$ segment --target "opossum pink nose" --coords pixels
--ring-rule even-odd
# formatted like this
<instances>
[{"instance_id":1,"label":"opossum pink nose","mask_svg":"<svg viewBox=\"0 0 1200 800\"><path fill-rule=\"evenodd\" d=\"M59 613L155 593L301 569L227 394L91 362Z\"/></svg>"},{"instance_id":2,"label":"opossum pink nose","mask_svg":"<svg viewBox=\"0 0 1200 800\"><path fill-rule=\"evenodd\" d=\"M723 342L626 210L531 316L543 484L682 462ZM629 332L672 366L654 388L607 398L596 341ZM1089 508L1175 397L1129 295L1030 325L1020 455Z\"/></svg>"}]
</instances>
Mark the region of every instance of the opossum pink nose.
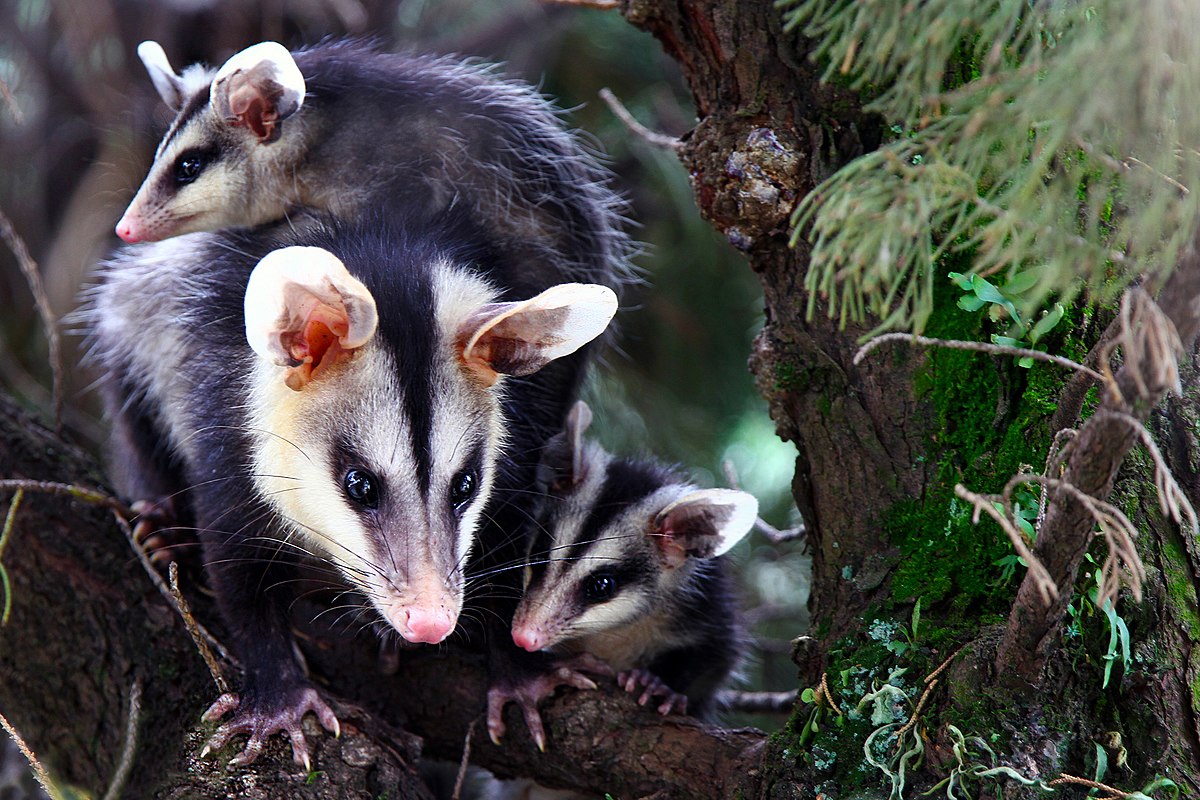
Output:
<instances>
[{"instance_id":1,"label":"opossum pink nose","mask_svg":"<svg viewBox=\"0 0 1200 800\"><path fill-rule=\"evenodd\" d=\"M131 220L127 216L123 216L117 225L115 230L117 235L124 241L131 244L142 242L142 237Z\"/></svg>"},{"instance_id":2,"label":"opossum pink nose","mask_svg":"<svg viewBox=\"0 0 1200 800\"><path fill-rule=\"evenodd\" d=\"M515 627L512 632L512 637L515 644L520 647L530 652L535 652L541 649L546 645L547 639L543 632L535 628Z\"/></svg>"},{"instance_id":3,"label":"opossum pink nose","mask_svg":"<svg viewBox=\"0 0 1200 800\"><path fill-rule=\"evenodd\" d=\"M434 609L414 608L408 609L404 626L400 630L401 635L408 641L416 643L437 643L442 641L453 631L456 621L455 617L447 608L439 607Z\"/></svg>"}]
</instances>

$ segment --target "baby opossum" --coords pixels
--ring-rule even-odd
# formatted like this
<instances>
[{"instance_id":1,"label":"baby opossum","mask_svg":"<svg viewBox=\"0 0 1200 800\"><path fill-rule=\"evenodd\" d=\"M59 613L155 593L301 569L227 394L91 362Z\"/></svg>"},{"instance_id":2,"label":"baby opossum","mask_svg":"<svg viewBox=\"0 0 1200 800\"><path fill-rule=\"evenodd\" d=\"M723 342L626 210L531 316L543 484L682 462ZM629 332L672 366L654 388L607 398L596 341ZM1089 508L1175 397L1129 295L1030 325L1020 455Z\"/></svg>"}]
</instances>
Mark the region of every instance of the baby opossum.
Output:
<instances>
[{"instance_id":1,"label":"baby opossum","mask_svg":"<svg viewBox=\"0 0 1200 800\"><path fill-rule=\"evenodd\" d=\"M686 712L703 717L711 711L713 696L737 664L742 645L730 580L720 556L747 534L757 518L757 500L745 492L723 489L698 489L663 466L652 461L616 458L582 437L592 415L582 401L571 411L565 431L550 442L543 457L542 479L549 492L525 572L525 588L512 625L512 640L530 652L546 649L568 655L586 653L606 661L628 692L641 691L640 704L660 696L659 712Z\"/></svg>"},{"instance_id":2,"label":"baby opossum","mask_svg":"<svg viewBox=\"0 0 1200 800\"><path fill-rule=\"evenodd\" d=\"M463 564L498 476L498 452L506 445L505 375L526 376L600 335L615 311L616 296L606 287L574 283L553 286L530 299L510 297L512 266L499 262L465 215L452 213L431 223L396 217L239 233L199 234L124 250L108 263L93 299L93 356L105 370L118 488L129 498L182 497L201 536L207 572L244 677L241 695L218 698L208 717L237 711L205 747L220 748L237 732L251 735L236 763L249 763L275 731L289 734L297 763L309 765L300 719L312 709L327 729L337 730L337 719L301 672L289 632L289 550L319 557L367 597L386 623L409 642L441 642L453 631L463 600Z\"/></svg>"},{"instance_id":3,"label":"baby opossum","mask_svg":"<svg viewBox=\"0 0 1200 800\"><path fill-rule=\"evenodd\" d=\"M376 209L421 209L428 220L451 206L465 206L498 248L510 253L544 284L584 270L594 273L584 279L595 283L620 270L630 248L618 222L620 202L606 185L607 177L577 139L565 130L550 104L525 84L499 78L486 65L444 57L381 53L364 42L331 40L290 53L279 44L265 41L236 54L215 72L194 65L176 76L159 44L145 41L137 50L163 100L177 112L143 184L115 229L126 242L153 241L188 232L258 225L282 219L300 208L348 218Z\"/></svg>"}]
</instances>

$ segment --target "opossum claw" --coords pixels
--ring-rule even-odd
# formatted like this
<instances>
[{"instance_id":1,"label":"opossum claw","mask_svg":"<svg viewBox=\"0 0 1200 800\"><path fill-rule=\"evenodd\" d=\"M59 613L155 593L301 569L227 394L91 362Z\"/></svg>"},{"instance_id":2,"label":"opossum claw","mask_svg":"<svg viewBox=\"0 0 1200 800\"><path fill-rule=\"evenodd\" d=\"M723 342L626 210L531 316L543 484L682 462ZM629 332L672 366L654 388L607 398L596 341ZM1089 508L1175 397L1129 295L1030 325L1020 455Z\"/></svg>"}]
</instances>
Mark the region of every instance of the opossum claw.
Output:
<instances>
[{"instance_id":1,"label":"opossum claw","mask_svg":"<svg viewBox=\"0 0 1200 800\"><path fill-rule=\"evenodd\" d=\"M310 685L290 694L282 706L273 710L264 710L258 707L245 709L237 694L228 693L221 696L211 705L201 719L210 722L237 708L237 712L231 720L220 726L204 746L200 754L202 758L214 751L222 749L236 734L247 733L249 737L242 751L230 761L230 766L245 766L256 760L269 737L276 733L285 733L290 739L294 763L311 772L311 762L308 745L301 726L304 715L310 711L314 713L323 727L336 736L340 736L340 725L334 713Z\"/></svg>"},{"instance_id":2,"label":"opossum claw","mask_svg":"<svg viewBox=\"0 0 1200 800\"><path fill-rule=\"evenodd\" d=\"M611 677L613 671L603 660L585 653L573 657L556 661L549 671L492 686L488 692L487 724L490 738L498 746L507 728L503 720L503 710L510 701L516 703L521 711L534 742L543 753L546 748L546 735L538 708L541 701L552 696L560 686L568 686L583 690L593 690L598 687L584 672Z\"/></svg>"},{"instance_id":3,"label":"opossum claw","mask_svg":"<svg viewBox=\"0 0 1200 800\"><path fill-rule=\"evenodd\" d=\"M686 714L687 697L674 691L655 674L645 669L632 669L620 673L617 678L617 682L627 692L632 694L641 689L642 693L637 699L638 704L644 706L652 699L658 697L665 698L657 708L658 713L665 716L671 713Z\"/></svg>"},{"instance_id":4,"label":"opossum claw","mask_svg":"<svg viewBox=\"0 0 1200 800\"><path fill-rule=\"evenodd\" d=\"M135 540L153 563L159 566L163 566L175 559L172 550L178 544L183 544L186 537L171 535L178 534L174 501L169 496L155 499L144 499L136 501L131 505L131 510L137 514L132 530Z\"/></svg>"}]
</instances>

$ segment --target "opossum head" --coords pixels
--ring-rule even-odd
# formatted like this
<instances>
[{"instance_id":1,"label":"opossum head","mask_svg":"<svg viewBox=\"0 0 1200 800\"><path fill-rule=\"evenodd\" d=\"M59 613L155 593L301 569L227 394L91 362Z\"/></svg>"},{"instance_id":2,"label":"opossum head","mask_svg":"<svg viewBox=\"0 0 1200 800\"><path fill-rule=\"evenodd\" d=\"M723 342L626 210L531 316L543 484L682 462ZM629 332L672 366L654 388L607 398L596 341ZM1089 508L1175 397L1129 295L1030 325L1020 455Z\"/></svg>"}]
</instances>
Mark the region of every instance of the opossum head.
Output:
<instances>
[{"instance_id":1,"label":"opossum head","mask_svg":"<svg viewBox=\"0 0 1200 800\"><path fill-rule=\"evenodd\" d=\"M745 492L723 489L698 489L654 462L614 458L582 437L591 415L580 402L570 414L566 430L548 444L541 473L549 493L537 540L532 547L525 574L525 590L513 620L512 635L515 644L530 651L554 647L580 637L613 632L639 621L669 614L680 593L688 591L691 577L709 561L723 554L747 534L757 518L757 500Z\"/></svg>"},{"instance_id":2,"label":"opossum head","mask_svg":"<svg viewBox=\"0 0 1200 800\"><path fill-rule=\"evenodd\" d=\"M296 122L283 124L302 107L306 89L304 79L289 52L276 42L264 42L237 53L214 73L194 65L177 76L159 44L144 41L137 50L164 102L178 113L161 143L147 177L117 225L116 232L127 243L154 241L185 233L236 226L251 226L278 219L286 209L282 183L302 148Z\"/></svg>"},{"instance_id":3,"label":"opossum head","mask_svg":"<svg viewBox=\"0 0 1200 800\"><path fill-rule=\"evenodd\" d=\"M245 297L247 339L258 356L249 383L253 472L257 490L286 523L289 542L330 562L371 601L387 623L409 642L440 642L453 631L463 602L463 566L492 485L505 428L500 402L505 375L526 375L587 343L604 329L616 310L616 298L606 287L564 283L522 302L494 302L495 291L479 276L444 260L423 271L400 264L358 274L373 287L354 276L339 257L320 247L289 247L267 254L252 272Z\"/></svg>"}]
</instances>

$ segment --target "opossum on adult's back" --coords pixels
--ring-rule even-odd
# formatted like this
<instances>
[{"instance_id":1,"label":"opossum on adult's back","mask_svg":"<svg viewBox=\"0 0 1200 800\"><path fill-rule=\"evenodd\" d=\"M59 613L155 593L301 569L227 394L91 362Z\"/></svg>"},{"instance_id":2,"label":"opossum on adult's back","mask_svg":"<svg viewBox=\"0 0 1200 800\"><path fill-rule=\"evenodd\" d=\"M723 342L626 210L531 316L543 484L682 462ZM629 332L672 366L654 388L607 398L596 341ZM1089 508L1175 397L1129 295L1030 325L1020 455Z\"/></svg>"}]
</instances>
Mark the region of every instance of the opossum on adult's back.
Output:
<instances>
[{"instance_id":1,"label":"opossum on adult's back","mask_svg":"<svg viewBox=\"0 0 1200 800\"><path fill-rule=\"evenodd\" d=\"M611 290L595 285L563 284L527 300L499 301L506 271L462 214L429 224L395 219L321 225L298 232L283 228L240 234L202 234L122 251L108 264L93 301L94 357L104 370L119 490L136 499L181 495L201 535L207 571L233 647L245 671L241 697L221 697L210 712L214 717L238 709L210 744L217 748L239 731L251 737L238 761L253 760L267 735L288 732L297 762L308 763L299 720L311 709L332 729L337 723L295 661L287 620L290 596L285 555L290 548L318 555L369 598L383 620L409 642L439 642L452 632L463 601L463 565L496 476L496 463L507 429L502 409L505 374L525 375L583 345L603 330L617 305Z\"/></svg>"},{"instance_id":2,"label":"opossum on adult's back","mask_svg":"<svg viewBox=\"0 0 1200 800\"><path fill-rule=\"evenodd\" d=\"M125 241L152 241L187 232L260 225L282 219L293 210L309 209L348 219L373 209L419 208L431 219L452 205L464 205L496 246L523 267L519 283L541 288L564 279L610 284L623 273L629 245L619 223L620 200L607 186L609 176L562 122L549 103L526 84L498 77L493 67L449 57L384 53L361 41L331 40L290 53L276 42L259 43L233 56L216 72L195 65L176 76L159 44L145 41L138 50L163 100L178 113L162 141L146 179L116 228Z\"/></svg>"}]
</instances>

